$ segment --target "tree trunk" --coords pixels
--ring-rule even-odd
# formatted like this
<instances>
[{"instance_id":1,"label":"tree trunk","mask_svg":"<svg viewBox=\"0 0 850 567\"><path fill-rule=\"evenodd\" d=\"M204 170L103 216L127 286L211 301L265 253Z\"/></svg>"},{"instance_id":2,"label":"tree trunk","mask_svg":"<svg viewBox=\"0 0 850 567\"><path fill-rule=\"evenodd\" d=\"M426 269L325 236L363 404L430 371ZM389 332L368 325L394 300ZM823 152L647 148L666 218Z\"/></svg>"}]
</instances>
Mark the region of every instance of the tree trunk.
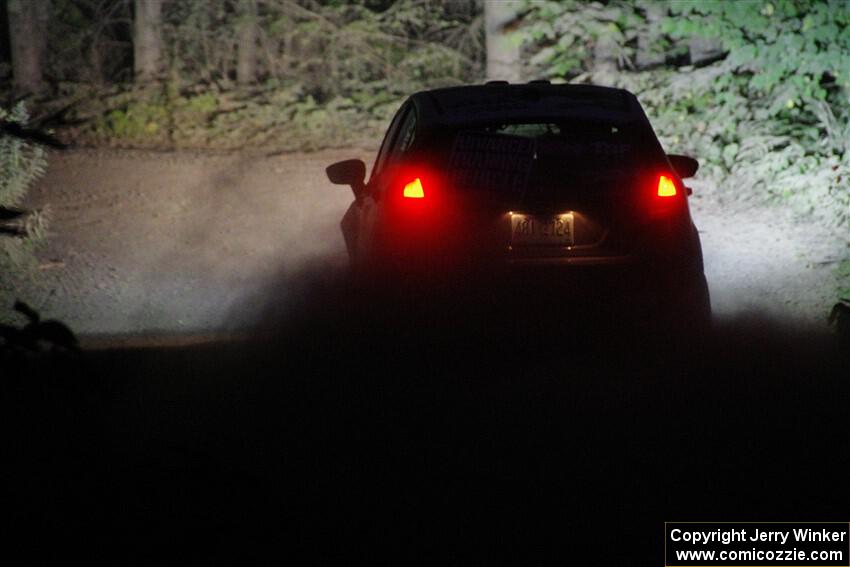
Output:
<instances>
[{"instance_id":1,"label":"tree trunk","mask_svg":"<svg viewBox=\"0 0 850 567\"><path fill-rule=\"evenodd\" d=\"M44 86L42 71L46 52L47 26L50 5L49 0L7 0L12 63L13 69L13 85L16 92L22 94L37 92Z\"/></svg>"},{"instance_id":2,"label":"tree trunk","mask_svg":"<svg viewBox=\"0 0 850 567\"><path fill-rule=\"evenodd\" d=\"M484 2L486 34L486 80L506 80L512 82L521 81L520 48L519 42L510 36L510 32L517 22L518 14L524 2L513 0L488 0Z\"/></svg>"},{"instance_id":3,"label":"tree trunk","mask_svg":"<svg viewBox=\"0 0 850 567\"><path fill-rule=\"evenodd\" d=\"M257 6L255 0L241 0L240 6L242 11L239 27L237 73L237 84L242 85L254 84L256 78L257 42Z\"/></svg>"},{"instance_id":4,"label":"tree trunk","mask_svg":"<svg viewBox=\"0 0 850 567\"><path fill-rule=\"evenodd\" d=\"M134 39L134 69L136 81L146 82L158 79L162 72L161 10L163 0L135 0Z\"/></svg>"}]
</instances>

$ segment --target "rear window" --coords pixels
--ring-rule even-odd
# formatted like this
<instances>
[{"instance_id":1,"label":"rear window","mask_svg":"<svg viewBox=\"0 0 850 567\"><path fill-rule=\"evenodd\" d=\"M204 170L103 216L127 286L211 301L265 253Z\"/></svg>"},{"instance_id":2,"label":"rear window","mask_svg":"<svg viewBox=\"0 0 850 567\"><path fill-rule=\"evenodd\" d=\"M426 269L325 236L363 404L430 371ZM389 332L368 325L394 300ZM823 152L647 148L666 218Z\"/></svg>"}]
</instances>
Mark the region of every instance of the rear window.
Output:
<instances>
[{"instance_id":1,"label":"rear window","mask_svg":"<svg viewBox=\"0 0 850 567\"><path fill-rule=\"evenodd\" d=\"M493 123L461 128L444 133L443 147L450 148L446 163L449 175L455 186L511 194L522 194L531 179L539 183L543 175L548 179L566 179L619 176L632 172L649 146L639 143L643 137L639 124L598 121Z\"/></svg>"},{"instance_id":2,"label":"rear window","mask_svg":"<svg viewBox=\"0 0 850 567\"><path fill-rule=\"evenodd\" d=\"M483 87L454 88L429 93L431 98L445 121L466 121L471 116L485 117L492 116L497 119L506 112L530 113L530 115L546 116L554 111L574 111L578 109L593 109L599 111L629 112L629 100L623 90L573 87L567 91L562 89L511 86L505 87L489 86Z\"/></svg>"}]
</instances>

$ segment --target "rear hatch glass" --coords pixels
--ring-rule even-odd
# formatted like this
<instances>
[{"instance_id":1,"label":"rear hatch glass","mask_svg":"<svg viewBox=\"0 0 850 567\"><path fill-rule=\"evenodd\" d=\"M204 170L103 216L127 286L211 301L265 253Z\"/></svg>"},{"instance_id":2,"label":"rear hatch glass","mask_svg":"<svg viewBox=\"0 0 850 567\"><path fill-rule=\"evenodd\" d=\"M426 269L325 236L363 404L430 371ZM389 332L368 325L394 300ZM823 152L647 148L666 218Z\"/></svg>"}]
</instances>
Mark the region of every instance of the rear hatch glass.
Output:
<instances>
[{"instance_id":1,"label":"rear hatch glass","mask_svg":"<svg viewBox=\"0 0 850 567\"><path fill-rule=\"evenodd\" d=\"M496 202L522 204L552 204L588 191L603 192L615 186L622 186L624 178L633 177L641 161L641 137L635 124L592 121L572 121L568 122L535 122L491 124L462 128L447 133L444 147L448 149L446 171L452 186L463 192L476 192Z\"/></svg>"}]
</instances>

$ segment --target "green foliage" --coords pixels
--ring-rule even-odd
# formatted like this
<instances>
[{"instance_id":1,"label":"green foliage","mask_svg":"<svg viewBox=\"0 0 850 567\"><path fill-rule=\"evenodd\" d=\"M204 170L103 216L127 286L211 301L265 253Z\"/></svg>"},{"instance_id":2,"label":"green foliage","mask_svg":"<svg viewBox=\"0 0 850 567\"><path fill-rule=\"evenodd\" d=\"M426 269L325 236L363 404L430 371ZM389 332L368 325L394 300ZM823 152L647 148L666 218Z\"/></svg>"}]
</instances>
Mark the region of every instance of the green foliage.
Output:
<instances>
[{"instance_id":1,"label":"green foliage","mask_svg":"<svg viewBox=\"0 0 850 567\"><path fill-rule=\"evenodd\" d=\"M367 85L381 81L399 94L426 85L457 83L480 71L484 62L482 17L475 0L445 0L433 2L402 0L395 2L325 2L288 0L260 3L257 16L259 77L283 86L301 85L320 103L337 96L347 96ZM163 36L172 73L183 83L212 82L227 90L235 75L239 26L244 19L233 0L187 0L167 3L164 8Z\"/></svg>"},{"instance_id":2,"label":"green foliage","mask_svg":"<svg viewBox=\"0 0 850 567\"><path fill-rule=\"evenodd\" d=\"M400 97L378 86L353 92L350 96L337 95L321 103L301 85L281 86L270 81L266 86L243 92L234 90L211 92L200 86L167 95L129 89L90 99L91 108L81 105L75 110L80 116L91 115L96 117L73 129L65 129L64 137L81 143L122 147L227 149L262 148L266 151L286 151L309 150L350 145L373 145L380 137L393 112L400 103Z\"/></svg>"},{"instance_id":3,"label":"green foliage","mask_svg":"<svg viewBox=\"0 0 850 567\"><path fill-rule=\"evenodd\" d=\"M813 100L827 100L843 89L845 96L850 86L850 6L844 1L789 0L778 2L728 2L672 3L661 28L675 40L696 37L717 38L728 53L728 59L735 72L735 79L742 79L738 89L753 97L760 99L768 117L798 116L806 110L798 108ZM725 82L714 89L728 87Z\"/></svg>"},{"instance_id":4,"label":"green foliage","mask_svg":"<svg viewBox=\"0 0 850 567\"><path fill-rule=\"evenodd\" d=\"M580 82L606 83L627 88L639 96L667 150L698 156L703 166L699 175L713 179L726 198L785 202L814 222L833 228L837 241L850 244L850 4L844 1L796 0L721 2L662 2L614 0L604 3L568 2L529 2L525 37L534 62L549 77ZM617 58L619 71L612 76L596 70L595 50L603 37ZM687 58L696 39L714 41L719 48L717 57L694 66ZM655 68L639 68L640 54L663 54ZM850 288L850 278L846 266L839 275Z\"/></svg>"},{"instance_id":5,"label":"green foliage","mask_svg":"<svg viewBox=\"0 0 850 567\"><path fill-rule=\"evenodd\" d=\"M22 238L0 235L0 319L0 323L8 323L11 319L8 311L14 299L21 291L31 284L37 272L35 252L45 239L46 215L40 211L25 215L22 227L26 236ZM0 207L15 207L21 203L32 183L45 172L47 163L44 150L40 147L8 134L0 133ZM0 107L0 123L9 122L25 126L28 120L28 112L22 101L10 109Z\"/></svg>"},{"instance_id":6,"label":"green foliage","mask_svg":"<svg viewBox=\"0 0 850 567\"><path fill-rule=\"evenodd\" d=\"M624 3L613 2L606 4L596 2L588 3L577 0L528 2L529 13L526 17L525 35L538 48L530 60L533 65L540 68L544 75L551 78L572 79L582 74L593 65L593 49L600 37L614 43L616 56L625 66L634 53L633 42L637 33L634 24L638 16L635 8Z\"/></svg>"},{"instance_id":7,"label":"green foliage","mask_svg":"<svg viewBox=\"0 0 850 567\"><path fill-rule=\"evenodd\" d=\"M424 3L420 0L365 0L360 2L289 0L257 3L257 84L247 88L235 85L239 26L245 21L238 0L189 0L164 3L162 33L169 80L147 88L126 84L90 87L71 82L62 83L63 99L55 101L53 111L72 105L63 117L76 124L63 130L64 139L88 144L133 147L234 149L260 146L277 150L298 150L363 143L374 144L400 100L415 90L474 81L482 73L484 61L483 17L479 0L442 0ZM94 61L109 57L109 53L96 54L79 46L100 50L93 36L113 38L122 49L128 44L120 43L121 21L129 21L128 3L121 0L56 0L58 24L68 35L62 77L67 79L74 66L91 70ZM124 72L108 71L107 77L130 77L125 50L114 53L125 65Z\"/></svg>"},{"instance_id":8,"label":"green foliage","mask_svg":"<svg viewBox=\"0 0 850 567\"><path fill-rule=\"evenodd\" d=\"M211 93L205 93L187 98L186 105L187 109L192 112L202 114L207 114L216 110L218 106L218 101L215 95Z\"/></svg>"},{"instance_id":9,"label":"green foliage","mask_svg":"<svg viewBox=\"0 0 850 567\"><path fill-rule=\"evenodd\" d=\"M15 136L0 134L0 207L11 207L19 204L24 197L31 183L43 174L46 169L46 159L44 150L38 146L27 142ZM0 123L7 122L24 125L28 122L28 115L24 102L20 102L10 109L0 107Z\"/></svg>"},{"instance_id":10,"label":"green foliage","mask_svg":"<svg viewBox=\"0 0 850 567\"><path fill-rule=\"evenodd\" d=\"M149 138L158 139L163 126L167 122L168 112L164 105L141 101L129 104L126 108L113 110L108 113L100 125L101 131L105 136L112 137L127 141Z\"/></svg>"}]
</instances>

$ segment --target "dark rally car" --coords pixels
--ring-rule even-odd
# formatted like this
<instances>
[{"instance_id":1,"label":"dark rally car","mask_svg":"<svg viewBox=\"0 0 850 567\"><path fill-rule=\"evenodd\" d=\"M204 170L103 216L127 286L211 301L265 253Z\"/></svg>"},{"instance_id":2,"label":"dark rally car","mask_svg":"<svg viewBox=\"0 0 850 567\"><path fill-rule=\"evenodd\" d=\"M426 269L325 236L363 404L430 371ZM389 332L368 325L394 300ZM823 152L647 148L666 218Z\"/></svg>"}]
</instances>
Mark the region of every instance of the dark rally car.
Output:
<instances>
[{"instance_id":1,"label":"dark rally car","mask_svg":"<svg viewBox=\"0 0 850 567\"><path fill-rule=\"evenodd\" d=\"M332 183L351 185L355 199L340 223L355 275L361 280L394 286L401 282L491 285L507 281L518 282L520 293L534 294L539 286L564 290L563 296L606 303L613 300L647 306L651 313L665 313L697 325L710 320L710 306L699 238L690 215L687 198L691 191L681 181L695 174L699 164L693 158L665 154L637 98L626 90L586 85L558 85L538 82L526 84L490 84L423 91L408 97L391 122L368 180L362 160L346 160L326 168Z\"/></svg>"}]
</instances>

